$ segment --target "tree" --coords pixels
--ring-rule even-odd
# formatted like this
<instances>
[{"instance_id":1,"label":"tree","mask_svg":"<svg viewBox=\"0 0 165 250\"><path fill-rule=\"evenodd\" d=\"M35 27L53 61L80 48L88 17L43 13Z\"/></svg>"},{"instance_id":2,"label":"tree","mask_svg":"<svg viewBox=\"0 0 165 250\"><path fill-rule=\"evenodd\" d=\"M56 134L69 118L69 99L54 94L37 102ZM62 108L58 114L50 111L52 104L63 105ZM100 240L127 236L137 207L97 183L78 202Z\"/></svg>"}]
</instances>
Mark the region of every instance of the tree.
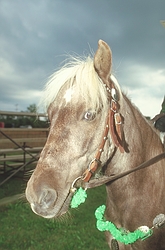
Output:
<instances>
[{"instance_id":1,"label":"tree","mask_svg":"<svg viewBox=\"0 0 165 250\"><path fill-rule=\"evenodd\" d=\"M37 116L37 105L35 104L30 104L26 109L26 111L21 111L24 112L35 113L36 115L36 116L28 116L24 115L20 116L16 116L10 115L12 116L6 115L0 115L0 121L5 123L5 127L12 127L19 128L21 126L25 126L30 125L34 128L47 128L49 126L48 123L47 119L40 120L38 116Z\"/></svg>"},{"instance_id":2,"label":"tree","mask_svg":"<svg viewBox=\"0 0 165 250\"><path fill-rule=\"evenodd\" d=\"M24 121L23 119L24 124L22 125L27 124L25 125L30 125L34 128L43 128L48 127L48 123L47 120L43 121L40 120L38 116L37 118L37 106L36 104L32 104L28 106L26 111L32 113L36 113L36 116L28 117L24 117Z\"/></svg>"},{"instance_id":3,"label":"tree","mask_svg":"<svg viewBox=\"0 0 165 250\"><path fill-rule=\"evenodd\" d=\"M37 108L36 104L32 104L27 107L27 112L36 113L37 113Z\"/></svg>"},{"instance_id":4,"label":"tree","mask_svg":"<svg viewBox=\"0 0 165 250\"><path fill-rule=\"evenodd\" d=\"M162 106L162 108L160 112L161 113L165 113L165 97L164 95L164 99L161 106Z\"/></svg>"}]
</instances>

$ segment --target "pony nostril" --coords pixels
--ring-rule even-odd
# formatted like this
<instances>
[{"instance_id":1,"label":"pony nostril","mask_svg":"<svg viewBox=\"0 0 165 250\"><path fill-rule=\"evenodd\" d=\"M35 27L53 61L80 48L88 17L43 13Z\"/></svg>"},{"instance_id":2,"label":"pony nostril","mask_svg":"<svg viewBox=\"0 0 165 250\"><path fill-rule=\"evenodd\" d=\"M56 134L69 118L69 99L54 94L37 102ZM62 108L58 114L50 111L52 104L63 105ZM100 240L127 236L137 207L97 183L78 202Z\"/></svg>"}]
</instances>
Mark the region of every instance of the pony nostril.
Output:
<instances>
[{"instance_id":1,"label":"pony nostril","mask_svg":"<svg viewBox=\"0 0 165 250\"><path fill-rule=\"evenodd\" d=\"M40 201L39 203L42 208L49 208L53 207L54 204L57 198L57 192L53 189L47 189L43 191L40 197Z\"/></svg>"}]
</instances>

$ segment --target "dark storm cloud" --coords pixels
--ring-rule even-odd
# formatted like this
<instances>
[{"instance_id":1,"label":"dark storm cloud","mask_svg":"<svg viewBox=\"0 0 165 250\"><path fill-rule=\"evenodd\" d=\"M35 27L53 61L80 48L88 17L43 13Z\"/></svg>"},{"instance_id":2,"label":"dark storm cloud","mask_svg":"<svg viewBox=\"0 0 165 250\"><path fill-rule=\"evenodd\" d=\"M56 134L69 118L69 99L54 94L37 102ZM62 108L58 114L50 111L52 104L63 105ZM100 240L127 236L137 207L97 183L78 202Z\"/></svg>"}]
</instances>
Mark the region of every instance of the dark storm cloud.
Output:
<instances>
[{"instance_id":1,"label":"dark storm cloud","mask_svg":"<svg viewBox=\"0 0 165 250\"><path fill-rule=\"evenodd\" d=\"M143 103L142 95L148 103L153 100L157 105L157 110L160 105L160 100L164 92L165 70L165 30L159 21L165 18L165 2L161 0L140 0L136 1L124 0L105 0L101 1L91 0L75 1L77 0L63 0L59 1L43 0L39 1L35 0L23 1L19 0L11 1L0 0L0 83L1 87L0 96L1 109L14 109L16 100L21 110L25 109L30 104L38 101L43 85L47 78L59 65L65 58L64 54L70 54L75 53L81 55L86 54L97 49L97 43L100 38L106 41L111 47L113 54L113 69L123 89L126 89L140 109L146 108L143 113L152 113L157 111L150 110L150 107ZM147 91L146 95L143 93Z\"/></svg>"}]
</instances>

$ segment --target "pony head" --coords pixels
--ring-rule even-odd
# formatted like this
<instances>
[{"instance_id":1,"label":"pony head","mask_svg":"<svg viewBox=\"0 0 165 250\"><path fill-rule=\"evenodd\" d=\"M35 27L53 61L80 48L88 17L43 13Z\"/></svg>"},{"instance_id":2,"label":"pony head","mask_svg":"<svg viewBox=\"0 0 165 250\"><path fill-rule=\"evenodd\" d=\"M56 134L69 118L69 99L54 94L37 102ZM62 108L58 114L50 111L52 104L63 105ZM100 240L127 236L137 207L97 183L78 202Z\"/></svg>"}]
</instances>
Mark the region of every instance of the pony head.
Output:
<instances>
[{"instance_id":1,"label":"pony head","mask_svg":"<svg viewBox=\"0 0 165 250\"><path fill-rule=\"evenodd\" d=\"M90 56L84 60L74 59L53 75L46 85L44 92L42 101L47 108L48 115L50 122L50 129L47 141L42 151L35 170L27 184L26 193L26 197L30 204L33 211L37 214L43 217L48 218L58 217L67 212L72 195L71 188L74 181L82 175L94 158L102 139L110 104L109 99L109 94L111 91L111 85L115 86L116 94L120 100L121 94L120 89L114 76L111 75L112 59L111 51L108 45L101 40L98 43L98 49L93 60ZM115 150L115 146L109 133L108 138L105 143L104 148L100 158L100 165L104 166Z\"/></svg>"}]
</instances>

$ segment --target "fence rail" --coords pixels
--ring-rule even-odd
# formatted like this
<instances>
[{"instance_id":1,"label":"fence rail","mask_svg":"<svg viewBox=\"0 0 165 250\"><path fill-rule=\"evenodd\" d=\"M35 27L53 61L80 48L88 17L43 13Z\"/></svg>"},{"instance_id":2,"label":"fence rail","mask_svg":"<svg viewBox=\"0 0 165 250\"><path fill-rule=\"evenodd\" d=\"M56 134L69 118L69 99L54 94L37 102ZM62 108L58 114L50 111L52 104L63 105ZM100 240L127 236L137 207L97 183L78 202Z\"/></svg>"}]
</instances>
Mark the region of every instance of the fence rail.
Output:
<instances>
[{"instance_id":1,"label":"fence rail","mask_svg":"<svg viewBox=\"0 0 165 250\"><path fill-rule=\"evenodd\" d=\"M43 117L47 117L47 114L43 113L38 113L24 112L20 112L6 111L1 111L0 109L0 115L13 116L28 116Z\"/></svg>"},{"instance_id":2,"label":"fence rail","mask_svg":"<svg viewBox=\"0 0 165 250\"><path fill-rule=\"evenodd\" d=\"M48 129L42 128L29 129L15 128L1 128L0 131L0 149L6 149L22 147L26 148L27 147L31 148L34 147L43 147L46 141L46 139L48 135ZM12 140L16 142L19 145L14 144L12 141Z\"/></svg>"},{"instance_id":3,"label":"fence rail","mask_svg":"<svg viewBox=\"0 0 165 250\"><path fill-rule=\"evenodd\" d=\"M13 176L22 170L25 172L28 166L28 171L29 169L29 164L33 167L36 163L39 157L39 155L46 141L48 134L48 129L42 128L29 129L15 128L1 128L0 131L0 173L5 175L6 176L7 176L5 180L4 181L0 183L0 187L3 184Z\"/></svg>"}]
</instances>

